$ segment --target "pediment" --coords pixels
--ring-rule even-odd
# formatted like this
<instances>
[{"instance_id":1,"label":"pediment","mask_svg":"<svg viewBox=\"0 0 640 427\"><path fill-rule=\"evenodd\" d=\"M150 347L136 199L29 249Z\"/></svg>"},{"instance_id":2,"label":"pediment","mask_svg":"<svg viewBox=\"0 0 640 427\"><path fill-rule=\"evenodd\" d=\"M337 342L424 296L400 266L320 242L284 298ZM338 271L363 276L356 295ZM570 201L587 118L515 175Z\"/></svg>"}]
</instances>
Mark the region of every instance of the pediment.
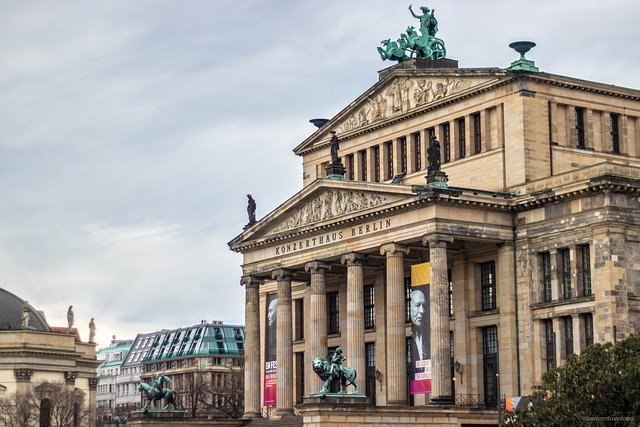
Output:
<instances>
[{"instance_id":1,"label":"pediment","mask_svg":"<svg viewBox=\"0 0 640 427\"><path fill-rule=\"evenodd\" d=\"M495 69L479 70L457 70L433 71L402 73L393 73L377 83L333 118L329 122L294 149L297 154L328 142L329 130L335 130L341 138L351 133L362 131L382 125L406 114L416 113L448 102L458 97L486 89L508 79L503 70Z\"/></svg>"},{"instance_id":2,"label":"pediment","mask_svg":"<svg viewBox=\"0 0 640 427\"><path fill-rule=\"evenodd\" d=\"M282 205L267 215L229 243L232 249L236 250L251 240L255 242L303 232L334 223L339 223L378 210L402 203L409 197L414 197L410 186L390 184L346 181L335 181L324 179L319 179L302 190Z\"/></svg>"},{"instance_id":3,"label":"pediment","mask_svg":"<svg viewBox=\"0 0 640 427\"><path fill-rule=\"evenodd\" d=\"M481 87L487 83L496 81L495 77L476 77L454 76L441 77L429 76L395 76L385 85L369 95L354 108L341 120L335 123L334 128L338 129L338 134L342 134L416 110L425 107L466 91Z\"/></svg>"}]
</instances>

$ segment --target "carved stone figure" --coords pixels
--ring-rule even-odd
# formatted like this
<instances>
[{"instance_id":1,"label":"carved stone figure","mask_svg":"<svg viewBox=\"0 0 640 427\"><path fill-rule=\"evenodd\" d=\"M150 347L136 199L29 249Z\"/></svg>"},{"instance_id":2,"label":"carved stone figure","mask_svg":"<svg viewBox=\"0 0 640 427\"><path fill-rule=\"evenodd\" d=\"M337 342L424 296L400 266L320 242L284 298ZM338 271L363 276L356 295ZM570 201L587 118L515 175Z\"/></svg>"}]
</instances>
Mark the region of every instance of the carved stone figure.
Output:
<instances>
[{"instance_id":1,"label":"carved stone figure","mask_svg":"<svg viewBox=\"0 0 640 427\"><path fill-rule=\"evenodd\" d=\"M89 343L95 343L95 341L96 327L94 318L91 318L90 322L89 323Z\"/></svg>"},{"instance_id":2,"label":"carved stone figure","mask_svg":"<svg viewBox=\"0 0 640 427\"><path fill-rule=\"evenodd\" d=\"M428 174L438 171L440 171L441 162L440 151L440 146L439 142L434 135L432 135L429 142L429 146L427 150L428 160Z\"/></svg>"},{"instance_id":3,"label":"carved stone figure","mask_svg":"<svg viewBox=\"0 0 640 427\"><path fill-rule=\"evenodd\" d=\"M331 157L331 162L332 164L336 164L340 162L339 155L338 156L339 148L339 140L337 136L335 131L330 132L332 136L330 141Z\"/></svg>"},{"instance_id":4,"label":"carved stone figure","mask_svg":"<svg viewBox=\"0 0 640 427\"><path fill-rule=\"evenodd\" d=\"M73 306L69 306L67 313L67 317L68 325L67 333L70 334L72 329L74 325L74 317Z\"/></svg>"},{"instance_id":5,"label":"carved stone figure","mask_svg":"<svg viewBox=\"0 0 640 427\"><path fill-rule=\"evenodd\" d=\"M22 311L21 316L21 328L26 330L29 326L30 315L28 307L28 303L29 302L25 301Z\"/></svg>"},{"instance_id":6,"label":"carved stone figure","mask_svg":"<svg viewBox=\"0 0 640 427\"><path fill-rule=\"evenodd\" d=\"M253 225L256 221L256 215L255 217L256 209L256 203L255 201L250 194L247 194L248 201L247 210L249 221L248 225Z\"/></svg>"},{"instance_id":7,"label":"carved stone figure","mask_svg":"<svg viewBox=\"0 0 640 427\"><path fill-rule=\"evenodd\" d=\"M414 17L420 20L420 29L427 34L432 37L434 37L438 30L438 25L437 20L434 15L435 9L433 9L429 14L429 8L425 6L419 8L423 13L422 15L418 15L412 10L412 6L410 4L409 10Z\"/></svg>"},{"instance_id":8,"label":"carved stone figure","mask_svg":"<svg viewBox=\"0 0 640 427\"><path fill-rule=\"evenodd\" d=\"M316 357L312 362L313 371L324 381L322 388L318 393L323 394L329 392L329 385L335 380L339 380L340 388L340 393L344 393L346 386L350 384L354 386L354 394L359 393L359 387L355 380L357 375L355 369L342 366L342 362L347 359L342 353L342 349L339 347L331 352L326 360L320 357Z\"/></svg>"}]
</instances>

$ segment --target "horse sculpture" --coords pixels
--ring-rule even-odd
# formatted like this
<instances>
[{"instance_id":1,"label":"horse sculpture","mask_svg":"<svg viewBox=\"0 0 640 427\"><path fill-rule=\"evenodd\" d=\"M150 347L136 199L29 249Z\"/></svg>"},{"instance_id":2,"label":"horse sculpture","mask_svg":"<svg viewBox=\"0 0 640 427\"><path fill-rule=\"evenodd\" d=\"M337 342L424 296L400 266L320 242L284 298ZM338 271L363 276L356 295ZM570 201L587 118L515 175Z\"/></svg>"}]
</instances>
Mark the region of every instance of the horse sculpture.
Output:
<instances>
[{"instance_id":1,"label":"horse sculpture","mask_svg":"<svg viewBox=\"0 0 640 427\"><path fill-rule=\"evenodd\" d=\"M344 393L346 386L350 384L354 386L354 394L359 393L359 387L355 380L356 378L356 373L355 369L349 367L339 366L339 369L331 369L331 363L320 357L315 357L312 362L312 366L314 371L324 382L320 392L322 394L329 392L329 387L332 381L338 379L340 384L340 393Z\"/></svg>"},{"instance_id":2,"label":"horse sculpture","mask_svg":"<svg viewBox=\"0 0 640 427\"><path fill-rule=\"evenodd\" d=\"M146 392L145 393L147 401L142 409L147 409L149 405L152 401L156 401L164 399L164 405L163 409L168 409L169 405L173 405L173 409L177 409L175 398L175 393L173 390L165 388L161 389L161 390L151 385L144 383L140 383L138 389L140 391Z\"/></svg>"}]
</instances>

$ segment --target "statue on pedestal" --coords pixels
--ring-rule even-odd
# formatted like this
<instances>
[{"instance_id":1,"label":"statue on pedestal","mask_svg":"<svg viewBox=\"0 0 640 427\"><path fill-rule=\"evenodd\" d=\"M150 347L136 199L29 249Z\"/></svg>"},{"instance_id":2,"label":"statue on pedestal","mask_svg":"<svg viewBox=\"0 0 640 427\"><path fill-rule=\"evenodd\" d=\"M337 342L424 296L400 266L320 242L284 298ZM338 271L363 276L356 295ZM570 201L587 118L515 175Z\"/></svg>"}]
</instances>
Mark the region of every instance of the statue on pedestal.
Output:
<instances>
[{"instance_id":1,"label":"statue on pedestal","mask_svg":"<svg viewBox=\"0 0 640 427\"><path fill-rule=\"evenodd\" d=\"M149 408L150 403L164 399L164 405L163 410L169 410L169 406L173 405L174 410L178 409L176 403L176 395L173 390L163 387L164 382L171 382L171 379L162 373L157 373L152 379L150 384L142 382L139 385L138 390L144 392L147 400L145 405L141 409L145 410Z\"/></svg>"},{"instance_id":2,"label":"statue on pedestal","mask_svg":"<svg viewBox=\"0 0 640 427\"><path fill-rule=\"evenodd\" d=\"M26 330L29 326L30 315L28 307L28 303L29 302L25 301L22 311L21 316L21 328Z\"/></svg>"},{"instance_id":3,"label":"statue on pedestal","mask_svg":"<svg viewBox=\"0 0 640 427\"><path fill-rule=\"evenodd\" d=\"M74 324L74 317L73 306L69 306L67 314L68 325L67 334L70 334Z\"/></svg>"},{"instance_id":4,"label":"statue on pedestal","mask_svg":"<svg viewBox=\"0 0 640 427\"><path fill-rule=\"evenodd\" d=\"M249 221L247 225L251 225L255 223L256 223L256 215L255 217L256 209L256 203L254 199L252 198L251 194L247 194L248 201L247 210Z\"/></svg>"},{"instance_id":5,"label":"statue on pedestal","mask_svg":"<svg viewBox=\"0 0 640 427\"><path fill-rule=\"evenodd\" d=\"M328 360L317 356L313 361L312 366L314 371L324 382L319 394L324 394L329 393L329 385L335 380L339 380L340 388L339 393L344 394L347 385L354 385L354 394L358 394L359 387L355 380L357 375L355 369L342 366L342 362L347 358L342 354L342 349L339 347L330 352Z\"/></svg>"},{"instance_id":6,"label":"statue on pedestal","mask_svg":"<svg viewBox=\"0 0 640 427\"><path fill-rule=\"evenodd\" d=\"M95 343L96 326L95 323L94 318L91 318L89 325L89 343Z\"/></svg>"}]
</instances>

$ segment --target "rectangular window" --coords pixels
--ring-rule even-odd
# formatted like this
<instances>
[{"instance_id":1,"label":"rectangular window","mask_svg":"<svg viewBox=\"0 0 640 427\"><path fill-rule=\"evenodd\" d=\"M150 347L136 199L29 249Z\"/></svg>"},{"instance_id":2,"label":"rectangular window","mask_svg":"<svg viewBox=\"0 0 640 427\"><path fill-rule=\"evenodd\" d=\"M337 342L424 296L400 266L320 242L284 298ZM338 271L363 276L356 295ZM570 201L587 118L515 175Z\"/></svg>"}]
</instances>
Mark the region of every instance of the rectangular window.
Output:
<instances>
[{"instance_id":1,"label":"rectangular window","mask_svg":"<svg viewBox=\"0 0 640 427\"><path fill-rule=\"evenodd\" d=\"M491 261L491 262L482 263L480 266L481 270L481 286L482 306L482 310L492 310L496 308L496 294L495 271L495 262Z\"/></svg>"},{"instance_id":2,"label":"rectangular window","mask_svg":"<svg viewBox=\"0 0 640 427\"><path fill-rule=\"evenodd\" d=\"M565 358L567 358L574 353L573 344L573 332L572 317L568 316L563 318L564 337L565 349Z\"/></svg>"},{"instance_id":3,"label":"rectangular window","mask_svg":"<svg viewBox=\"0 0 640 427\"><path fill-rule=\"evenodd\" d=\"M374 159L374 173L375 171L374 177L374 181L376 182L380 182L380 148L379 146L375 146L373 147Z\"/></svg>"},{"instance_id":4,"label":"rectangular window","mask_svg":"<svg viewBox=\"0 0 640 427\"><path fill-rule=\"evenodd\" d=\"M301 297L294 300L295 318L295 339L296 341L304 339L304 301Z\"/></svg>"},{"instance_id":5,"label":"rectangular window","mask_svg":"<svg viewBox=\"0 0 640 427\"><path fill-rule=\"evenodd\" d=\"M583 319L585 335L585 346L593 345L594 341L593 322L593 317L592 313L587 313L583 315Z\"/></svg>"},{"instance_id":6,"label":"rectangular window","mask_svg":"<svg viewBox=\"0 0 640 427\"><path fill-rule=\"evenodd\" d=\"M547 371L556 368L555 347L555 335L553 331L553 323L552 319L545 319L544 322L545 339L546 357Z\"/></svg>"},{"instance_id":7,"label":"rectangular window","mask_svg":"<svg viewBox=\"0 0 640 427\"><path fill-rule=\"evenodd\" d=\"M412 134L413 151L414 157L414 164L415 168L412 172L420 171L422 167L421 162L421 155L422 157L421 148L421 139L420 134L421 133L417 132Z\"/></svg>"},{"instance_id":8,"label":"rectangular window","mask_svg":"<svg viewBox=\"0 0 640 427\"><path fill-rule=\"evenodd\" d=\"M347 179L353 181L355 176L354 165L354 154L350 154L345 156L346 160L347 171L348 175L347 174Z\"/></svg>"},{"instance_id":9,"label":"rectangular window","mask_svg":"<svg viewBox=\"0 0 640 427\"><path fill-rule=\"evenodd\" d=\"M411 293L412 289L411 288L410 277L405 277L404 279L405 293L405 322L410 322L411 320L410 304L411 302Z\"/></svg>"},{"instance_id":10,"label":"rectangular window","mask_svg":"<svg viewBox=\"0 0 640 427\"><path fill-rule=\"evenodd\" d=\"M458 158L461 159L466 156L466 146L465 123L465 118L460 118L456 120L458 130Z\"/></svg>"},{"instance_id":11,"label":"rectangular window","mask_svg":"<svg viewBox=\"0 0 640 427\"><path fill-rule=\"evenodd\" d=\"M451 269L447 269L448 283L448 294L449 312L450 316L453 316L453 290L452 273Z\"/></svg>"},{"instance_id":12,"label":"rectangular window","mask_svg":"<svg viewBox=\"0 0 640 427\"><path fill-rule=\"evenodd\" d=\"M375 342L367 342L369 343L365 343L365 359L366 367L370 367L373 368L376 366L375 349Z\"/></svg>"},{"instance_id":13,"label":"rectangular window","mask_svg":"<svg viewBox=\"0 0 640 427\"><path fill-rule=\"evenodd\" d=\"M563 299L571 299L571 275L570 254L570 250L567 248L559 250L561 265L562 279Z\"/></svg>"},{"instance_id":14,"label":"rectangular window","mask_svg":"<svg viewBox=\"0 0 640 427\"><path fill-rule=\"evenodd\" d=\"M444 155L443 159L443 163L448 163L451 159L451 147L450 128L450 124L445 122L442 126L443 144L443 153Z\"/></svg>"},{"instance_id":15,"label":"rectangular window","mask_svg":"<svg viewBox=\"0 0 640 427\"><path fill-rule=\"evenodd\" d=\"M576 107L575 109L576 117L575 115L576 121L576 128L577 144L577 148L586 149L585 140L585 135L584 118L585 112L584 108L580 108Z\"/></svg>"},{"instance_id":16,"label":"rectangular window","mask_svg":"<svg viewBox=\"0 0 640 427\"><path fill-rule=\"evenodd\" d=\"M328 334L335 334L339 333L340 329L339 320L339 292L327 292L328 316Z\"/></svg>"},{"instance_id":17,"label":"rectangular window","mask_svg":"<svg viewBox=\"0 0 640 427\"><path fill-rule=\"evenodd\" d=\"M390 179L394 176L393 157L393 145L392 141L388 141L384 143L384 145L387 157L386 172L386 179Z\"/></svg>"},{"instance_id":18,"label":"rectangular window","mask_svg":"<svg viewBox=\"0 0 640 427\"><path fill-rule=\"evenodd\" d=\"M583 291L583 296L588 296L592 295L591 271L590 264L590 248L589 244L581 245L582 271L581 270L582 275Z\"/></svg>"},{"instance_id":19,"label":"rectangular window","mask_svg":"<svg viewBox=\"0 0 640 427\"><path fill-rule=\"evenodd\" d=\"M450 352L450 356L453 360L454 357L455 347L454 331L450 331Z\"/></svg>"},{"instance_id":20,"label":"rectangular window","mask_svg":"<svg viewBox=\"0 0 640 427\"><path fill-rule=\"evenodd\" d=\"M474 133L473 137L474 143L474 154L480 154L482 149L481 126L481 117L480 113L476 113L472 115L473 121Z\"/></svg>"},{"instance_id":21,"label":"rectangular window","mask_svg":"<svg viewBox=\"0 0 640 427\"><path fill-rule=\"evenodd\" d=\"M399 173L407 173L407 144L406 137L403 137L399 139L401 161L400 163L401 171L400 169Z\"/></svg>"},{"instance_id":22,"label":"rectangular window","mask_svg":"<svg viewBox=\"0 0 640 427\"><path fill-rule=\"evenodd\" d=\"M367 157L366 150L361 150L360 152L359 150L360 162L361 169L360 174L360 181L367 181Z\"/></svg>"},{"instance_id":23,"label":"rectangular window","mask_svg":"<svg viewBox=\"0 0 640 427\"><path fill-rule=\"evenodd\" d=\"M543 302L551 302L552 298L551 273L551 257L549 251L541 254L542 273L543 285Z\"/></svg>"},{"instance_id":24,"label":"rectangular window","mask_svg":"<svg viewBox=\"0 0 640 427\"><path fill-rule=\"evenodd\" d=\"M611 134L612 148L612 152L618 154L620 153L619 125L620 118L619 114L612 113L610 114L611 126Z\"/></svg>"},{"instance_id":25,"label":"rectangular window","mask_svg":"<svg viewBox=\"0 0 640 427\"><path fill-rule=\"evenodd\" d=\"M364 288L364 325L365 329L373 329L375 326L375 290L374 285L365 285Z\"/></svg>"},{"instance_id":26,"label":"rectangular window","mask_svg":"<svg viewBox=\"0 0 640 427\"><path fill-rule=\"evenodd\" d=\"M498 334L496 326L491 326L483 328L483 355L487 356L488 355L493 355L497 354L498 350Z\"/></svg>"}]
</instances>

